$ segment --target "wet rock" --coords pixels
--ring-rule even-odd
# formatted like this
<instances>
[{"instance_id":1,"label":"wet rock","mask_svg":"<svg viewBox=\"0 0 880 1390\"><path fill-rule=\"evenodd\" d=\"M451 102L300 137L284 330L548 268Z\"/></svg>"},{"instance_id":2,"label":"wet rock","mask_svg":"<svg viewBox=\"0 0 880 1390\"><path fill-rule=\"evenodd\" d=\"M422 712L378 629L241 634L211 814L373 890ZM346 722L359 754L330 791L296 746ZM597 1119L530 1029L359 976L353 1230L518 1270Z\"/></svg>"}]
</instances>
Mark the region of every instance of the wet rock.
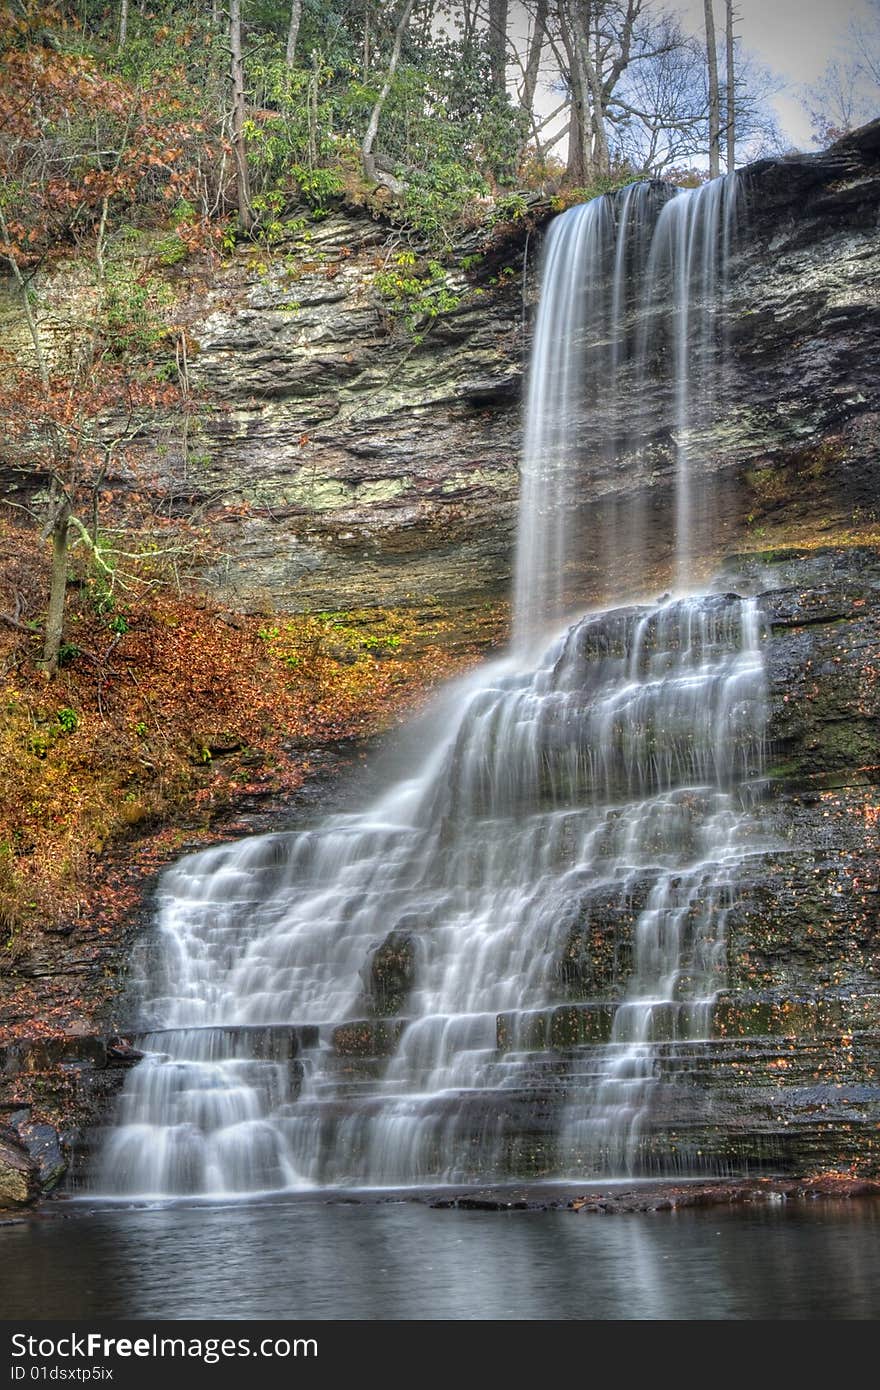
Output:
<instances>
[{"instance_id":1,"label":"wet rock","mask_svg":"<svg viewBox=\"0 0 880 1390\"><path fill-rule=\"evenodd\" d=\"M368 997L372 1012L383 1017L393 1016L405 1010L405 1004L414 981L416 950L414 935L408 931L393 930L372 954L367 972L367 983Z\"/></svg>"},{"instance_id":2,"label":"wet rock","mask_svg":"<svg viewBox=\"0 0 880 1390\"><path fill-rule=\"evenodd\" d=\"M0 1047L0 1073L6 1072L12 1074L43 1072L60 1067L71 1068L104 1068L107 1064L107 1039L99 1035L71 1034L50 1038L23 1039Z\"/></svg>"},{"instance_id":3,"label":"wet rock","mask_svg":"<svg viewBox=\"0 0 880 1390\"><path fill-rule=\"evenodd\" d=\"M127 1038L114 1037L109 1041L107 1049L108 1066L120 1066L125 1067L132 1066L141 1060L144 1054L133 1046Z\"/></svg>"},{"instance_id":4,"label":"wet rock","mask_svg":"<svg viewBox=\"0 0 880 1390\"><path fill-rule=\"evenodd\" d=\"M406 1023L402 1019L384 1020L359 1020L346 1023L332 1029L332 1044L334 1051L341 1056L369 1058L389 1056L395 1049Z\"/></svg>"},{"instance_id":5,"label":"wet rock","mask_svg":"<svg viewBox=\"0 0 880 1390\"><path fill-rule=\"evenodd\" d=\"M461 382L457 388L457 395L476 407L496 404L518 398L521 388L521 375L517 373L495 378Z\"/></svg>"},{"instance_id":6,"label":"wet rock","mask_svg":"<svg viewBox=\"0 0 880 1390\"><path fill-rule=\"evenodd\" d=\"M502 1196L461 1196L450 1200L449 1205L459 1210L487 1212L492 1211L524 1211L530 1209L530 1203L523 1199L506 1198ZM432 1206L439 1207L442 1203L436 1202Z\"/></svg>"},{"instance_id":7,"label":"wet rock","mask_svg":"<svg viewBox=\"0 0 880 1390\"><path fill-rule=\"evenodd\" d=\"M652 884L651 880L644 879L629 884L626 891L607 889L585 891L577 910L575 920L569 930L558 965L559 979L565 994L573 999L587 999L598 996L617 999L623 993L632 970L633 927L647 900Z\"/></svg>"},{"instance_id":8,"label":"wet rock","mask_svg":"<svg viewBox=\"0 0 880 1390\"><path fill-rule=\"evenodd\" d=\"M17 1126L17 1134L37 1168L41 1193L46 1194L56 1188L64 1176L68 1167L67 1159L63 1151L57 1130L52 1125L35 1121L28 1121Z\"/></svg>"},{"instance_id":9,"label":"wet rock","mask_svg":"<svg viewBox=\"0 0 880 1390\"><path fill-rule=\"evenodd\" d=\"M0 1124L0 1209L25 1206L34 1202L39 1195L40 1185L37 1165L23 1142L15 1131Z\"/></svg>"},{"instance_id":10,"label":"wet rock","mask_svg":"<svg viewBox=\"0 0 880 1390\"><path fill-rule=\"evenodd\" d=\"M648 1212L749 1204L763 1205L826 1198L845 1200L880 1196L880 1181L852 1178L849 1174L837 1173L800 1182L782 1179L746 1179L689 1183L685 1185L670 1183L613 1191L599 1191L580 1195L566 1203L570 1211L588 1214L603 1213Z\"/></svg>"},{"instance_id":11,"label":"wet rock","mask_svg":"<svg viewBox=\"0 0 880 1390\"><path fill-rule=\"evenodd\" d=\"M498 1014L496 1021L496 1038L499 1051L541 1051L548 1049L562 1052L585 1045L610 1041L615 1009L614 1004L594 1002L528 1012Z\"/></svg>"}]
</instances>

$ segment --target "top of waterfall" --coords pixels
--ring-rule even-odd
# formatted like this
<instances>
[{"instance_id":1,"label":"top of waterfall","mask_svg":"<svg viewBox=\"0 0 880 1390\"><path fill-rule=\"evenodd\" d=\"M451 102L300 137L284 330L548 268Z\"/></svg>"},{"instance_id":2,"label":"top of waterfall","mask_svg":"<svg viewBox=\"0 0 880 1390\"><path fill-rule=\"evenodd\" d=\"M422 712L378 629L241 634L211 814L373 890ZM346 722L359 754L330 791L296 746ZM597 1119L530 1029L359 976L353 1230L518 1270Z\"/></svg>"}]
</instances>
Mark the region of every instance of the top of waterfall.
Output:
<instances>
[{"instance_id":1,"label":"top of waterfall","mask_svg":"<svg viewBox=\"0 0 880 1390\"><path fill-rule=\"evenodd\" d=\"M657 180L639 181L570 209L551 224L543 251L542 282L527 384L514 599L514 648L528 654L590 597L638 597L672 577L647 552L663 549L647 531L649 491L663 478L661 450L671 457L675 499L666 555L674 560L674 585L680 593L692 587L695 556L706 549L696 494L699 487L695 441L719 390L724 356L715 306L726 290L726 267L734 237L739 199L737 175L727 175L690 190ZM663 379L666 387L661 416L651 401Z\"/></svg>"}]
</instances>

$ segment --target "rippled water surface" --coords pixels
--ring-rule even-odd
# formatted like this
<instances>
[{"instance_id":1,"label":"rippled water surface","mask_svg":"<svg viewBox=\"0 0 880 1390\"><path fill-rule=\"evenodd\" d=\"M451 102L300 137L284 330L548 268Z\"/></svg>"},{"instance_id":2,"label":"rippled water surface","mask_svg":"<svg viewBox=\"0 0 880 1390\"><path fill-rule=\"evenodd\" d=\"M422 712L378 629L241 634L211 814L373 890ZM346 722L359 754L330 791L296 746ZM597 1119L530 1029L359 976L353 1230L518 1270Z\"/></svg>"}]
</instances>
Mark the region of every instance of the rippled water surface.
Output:
<instances>
[{"instance_id":1,"label":"rippled water surface","mask_svg":"<svg viewBox=\"0 0 880 1390\"><path fill-rule=\"evenodd\" d=\"M120 1210L70 1207L70 1214L0 1228L3 1315L6 1319L95 1317L291 1319L736 1319L871 1318L880 1315L880 1208L872 1203L798 1205L748 1210L715 1209L645 1214L587 1215L562 1211L505 1213L432 1209L415 1203L329 1204L316 1198L272 1203Z\"/></svg>"}]
</instances>

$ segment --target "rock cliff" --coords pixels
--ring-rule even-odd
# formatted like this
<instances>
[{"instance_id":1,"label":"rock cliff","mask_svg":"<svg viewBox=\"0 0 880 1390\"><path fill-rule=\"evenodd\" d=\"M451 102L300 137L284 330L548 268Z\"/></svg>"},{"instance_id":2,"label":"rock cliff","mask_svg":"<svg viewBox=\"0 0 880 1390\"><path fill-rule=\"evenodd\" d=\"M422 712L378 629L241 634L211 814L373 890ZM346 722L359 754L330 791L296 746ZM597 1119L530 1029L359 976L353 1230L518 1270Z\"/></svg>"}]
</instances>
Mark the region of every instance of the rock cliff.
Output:
<instances>
[{"instance_id":1,"label":"rock cliff","mask_svg":"<svg viewBox=\"0 0 880 1390\"><path fill-rule=\"evenodd\" d=\"M762 162L743 172L749 228L738 244L727 319L732 384L701 441L705 470L723 479L725 507L714 519L712 551L740 554L725 565L724 586L760 594L767 621L771 711L768 815L779 846L745 890L729 924L728 986L714 1010L713 1040L684 1062L671 1046L656 1118L658 1145L675 1142L708 1158L796 1173L847 1167L878 1173L878 1017L880 1012L877 675L880 670L880 572L876 465L880 403L875 366L880 338L880 122L820 154ZM183 450L171 427L154 439L157 465L179 511L201 519L223 557L203 578L232 607L306 609L398 604L464 606L505 589L509 576L519 448L520 388L532 300L537 236L514 238L448 284L462 302L416 338L376 292L375 276L396 252L389 230L366 216L338 212L314 228L308 243L259 263L245 256L186 292L191 384L212 394ZM131 933L91 946L87 924L22 970L55 991L106 990L107 1035L18 1043L0 1053L0 1119L17 1130L0 1130L0 1202L23 1202L58 1179L59 1162L44 1122L54 1121L68 1142L105 1107L132 1057L113 1037L123 1023L115 992ZM621 497L643 495L655 523L657 577L667 562L664 537L673 466L671 439L660 433L647 456L584 473L583 516L598 527ZM392 1013L406 987L407 961L399 950L374 988ZM541 1137L536 1131L533 1170L541 1169ZM559 1046L580 1045L563 1029ZM650 393L635 407L651 415Z\"/></svg>"},{"instance_id":2,"label":"rock cliff","mask_svg":"<svg viewBox=\"0 0 880 1390\"><path fill-rule=\"evenodd\" d=\"M205 578L231 606L300 610L432 602L435 598L485 596L503 585L509 572L510 533L517 491L518 401L523 345L519 247L514 250L516 273L491 286L469 285L463 274L447 273L447 291L461 304L414 333L375 287L376 277L394 256L394 238L370 217L336 213L317 225L289 257L276 255L256 267L243 258L196 289L184 306L195 348L189 369L193 390L208 393L219 404L201 413L198 437L189 441L188 463L169 439L165 478L186 511L203 509L208 529L222 556Z\"/></svg>"},{"instance_id":3,"label":"rock cliff","mask_svg":"<svg viewBox=\"0 0 880 1390\"><path fill-rule=\"evenodd\" d=\"M222 557L204 578L232 606L303 609L466 601L469 596L505 591L509 580L520 446L521 385L537 288L536 271L544 210L446 279L459 307L412 330L376 288L376 274L394 262L396 239L368 216L336 212L283 255L240 259L193 288L183 308L194 344L191 385L213 397L183 455L172 431L162 441L163 474L181 509L201 516ZM827 533L877 522L870 463L876 450L880 401L874 367L880 335L880 122L819 154L764 161L742 173L743 211L733 259L727 317L730 386L697 443L704 470L723 480L723 507L714 510L701 542L709 565L746 539L760 545L793 532ZM656 387L634 391L626 366L621 390L650 444L636 455L588 459L580 501L584 532L599 533L622 498L640 497L651 515L651 563L662 583L675 452ZM582 433L588 441L601 421L602 402L593 402ZM626 527L617 529L619 571L627 569Z\"/></svg>"}]
</instances>

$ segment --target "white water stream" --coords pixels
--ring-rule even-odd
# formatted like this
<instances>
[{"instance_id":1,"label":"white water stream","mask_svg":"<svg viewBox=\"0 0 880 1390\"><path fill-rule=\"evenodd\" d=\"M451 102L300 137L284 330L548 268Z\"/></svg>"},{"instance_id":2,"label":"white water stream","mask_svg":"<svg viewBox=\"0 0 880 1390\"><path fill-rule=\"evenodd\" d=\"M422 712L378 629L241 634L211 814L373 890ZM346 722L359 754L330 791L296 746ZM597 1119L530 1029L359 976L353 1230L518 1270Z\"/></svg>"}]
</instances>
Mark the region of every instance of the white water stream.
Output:
<instances>
[{"instance_id":1,"label":"white water stream","mask_svg":"<svg viewBox=\"0 0 880 1390\"><path fill-rule=\"evenodd\" d=\"M185 858L163 876L157 939L141 984L147 1058L131 1072L100 1163L96 1186L108 1195L243 1194L311 1184L385 1185L635 1172L644 1164L658 1042L707 1035L713 995L725 982L725 921L747 858L762 848L751 810L761 774L765 705L760 616L747 598L687 594L694 462L690 441L724 365L714 317L724 285L735 201L729 180L678 197L644 184L565 213L550 227L529 382L512 655L460 683L453 715L420 766L363 811L328 818L317 829L252 838ZM558 636L569 602L570 537L565 524L583 445L577 436L595 394L616 405L605 451L633 444L626 399L615 397L622 358L652 371L660 342L672 388L677 485L677 597L586 616ZM613 966L573 985L571 953L588 951L592 932ZM376 995L377 959L396 962L399 980L391 1005Z\"/></svg>"}]
</instances>

